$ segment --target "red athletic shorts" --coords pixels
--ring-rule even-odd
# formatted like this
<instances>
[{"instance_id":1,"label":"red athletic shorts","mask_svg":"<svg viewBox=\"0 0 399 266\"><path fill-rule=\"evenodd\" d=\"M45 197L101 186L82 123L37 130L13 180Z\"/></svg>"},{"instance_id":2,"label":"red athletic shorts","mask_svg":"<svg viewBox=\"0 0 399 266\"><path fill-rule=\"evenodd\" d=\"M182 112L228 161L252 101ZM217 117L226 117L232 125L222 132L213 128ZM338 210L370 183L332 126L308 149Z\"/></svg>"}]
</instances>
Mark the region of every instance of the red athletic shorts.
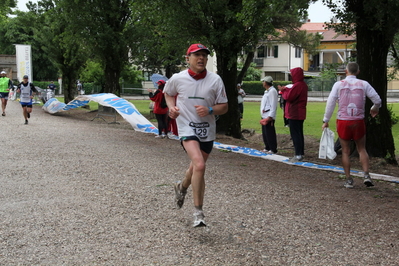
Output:
<instances>
[{"instance_id":1,"label":"red athletic shorts","mask_svg":"<svg viewBox=\"0 0 399 266\"><path fill-rule=\"evenodd\" d=\"M362 138L366 133L366 129L364 120L337 120L337 130L339 138L343 139L344 140L358 140Z\"/></svg>"}]
</instances>

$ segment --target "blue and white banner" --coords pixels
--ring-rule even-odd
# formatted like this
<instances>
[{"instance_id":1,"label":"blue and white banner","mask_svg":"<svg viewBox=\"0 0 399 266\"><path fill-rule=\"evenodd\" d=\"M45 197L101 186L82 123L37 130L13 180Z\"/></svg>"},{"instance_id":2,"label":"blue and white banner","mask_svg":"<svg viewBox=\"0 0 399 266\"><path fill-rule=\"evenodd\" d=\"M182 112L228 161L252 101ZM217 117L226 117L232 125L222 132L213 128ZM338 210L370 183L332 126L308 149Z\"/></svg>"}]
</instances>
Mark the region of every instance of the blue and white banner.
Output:
<instances>
[{"instance_id":1,"label":"blue and white banner","mask_svg":"<svg viewBox=\"0 0 399 266\"><path fill-rule=\"evenodd\" d=\"M43 108L46 112L53 114L61 111L65 111L83 106L87 104L91 101L95 101L102 105L114 108L123 118L129 122L136 131L148 133L158 134L158 129L138 111L134 105L130 102L113 94L107 93L100 93L102 94L85 95L81 95L77 97L72 101L67 104L59 102L57 99L53 98L46 102ZM308 162L298 162L294 163L288 162L289 158L284 156L273 154L267 154L255 149L216 142L214 142L214 147L218 149L225 150L246 155L293 165L322 170L327 170L344 174L343 168L335 166L317 164ZM384 175L370 173L370 176L374 179L387 181L397 183L399 183L399 177ZM363 177L363 172L352 170L350 175Z\"/></svg>"},{"instance_id":2,"label":"blue and white banner","mask_svg":"<svg viewBox=\"0 0 399 266\"><path fill-rule=\"evenodd\" d=\"M125 120L131 124L134 130L147 133L151 133L158 134L158 129L138 111L136 107L130 102L113 94L109 93L101 93L99 94L85 95L81 95L77 97L73 100L67 104L61 102L54 98L47 101L43 108L46 112L53 114L61 111L65 111L73 109L87 105L90 101L94 101L100 104L100 105L114 108Z\"/></svg>"}]
</instances>

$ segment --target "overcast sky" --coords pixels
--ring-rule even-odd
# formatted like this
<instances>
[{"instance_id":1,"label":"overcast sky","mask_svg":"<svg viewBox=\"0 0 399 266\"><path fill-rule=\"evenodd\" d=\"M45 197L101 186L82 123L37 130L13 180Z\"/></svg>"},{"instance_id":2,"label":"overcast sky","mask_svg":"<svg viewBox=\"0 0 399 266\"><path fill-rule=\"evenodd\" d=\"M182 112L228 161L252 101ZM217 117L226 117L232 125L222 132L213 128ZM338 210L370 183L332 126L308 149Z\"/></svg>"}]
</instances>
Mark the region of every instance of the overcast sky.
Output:
<instances>
[{"instance_id":1,"label":"overcast sky","mask_svg":"<svg viewBox=\"0 0 399 266\"><path fill-rule=\"evenodd\" d=\"M309 11L309 19L313 22L324 22L329 21L332 15L328 8L322 5L321 1L319 1L314 4L311 4L308 13ZM26 4L30 1L28 0L17 0L18 2L18 9L22 11L27 11ZM36 4L37 0L36 0L29 0Z\"/></svg>"}]
</instances>

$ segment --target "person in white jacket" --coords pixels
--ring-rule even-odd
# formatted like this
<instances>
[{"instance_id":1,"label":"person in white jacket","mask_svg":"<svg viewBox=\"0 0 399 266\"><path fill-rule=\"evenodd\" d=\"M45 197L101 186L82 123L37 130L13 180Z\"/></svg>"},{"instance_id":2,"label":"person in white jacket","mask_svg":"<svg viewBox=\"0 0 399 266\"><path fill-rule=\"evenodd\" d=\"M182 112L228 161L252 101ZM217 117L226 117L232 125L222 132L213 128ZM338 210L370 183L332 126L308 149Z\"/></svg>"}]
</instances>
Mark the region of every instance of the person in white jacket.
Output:
<instances>
[{"instance_id":1,"label":"person in white jacket","mask_svg":"<svg viewBox=\"0 0 399 266\"><path fill-rule=\"evenodd\" d=\"M267 76L262 79L263 88L264 86L265 91L261 101L260 110L261 118L260 123L262 126L262 135L265 147L263 151L268 154L277 154L277 139L275 127L276 111L277 110L278 96L277 90L273 86L273 80L271 76Z\"/></svg>"},{"instance_id":2,"label":"person in white jacket","mask_svg":"<svg viewBox=\"0 0 399 266\"><path fill-rule=\"evenodd\" d=\"M351 62L346 65L346 78L335 83L328 98L322 126L322 130L327 127L335 108L336 103L338 100L337 129L342 149L342 162L347 181L343 184L347 188L353 188L354 182L350 174L350 141L353 140L355 142L364 174L364 184L368 187L374 186L369 174L369 157L366 148L366 128L364 119L366 96L375 104L371 108L370 113L373 118L377 115L381 106L381 99L373 87L368 82L356 78L360 71L358 63Z\"/></svg>"}]
</instances>

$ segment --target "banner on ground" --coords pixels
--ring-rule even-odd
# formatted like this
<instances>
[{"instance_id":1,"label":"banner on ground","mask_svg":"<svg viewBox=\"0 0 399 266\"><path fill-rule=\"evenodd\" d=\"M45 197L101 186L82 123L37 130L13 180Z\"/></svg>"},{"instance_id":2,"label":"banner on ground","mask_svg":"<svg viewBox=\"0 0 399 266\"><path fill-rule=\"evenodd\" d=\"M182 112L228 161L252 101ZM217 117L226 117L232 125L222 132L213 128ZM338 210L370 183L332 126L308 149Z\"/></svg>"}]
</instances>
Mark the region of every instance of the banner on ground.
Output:
<instances>
[{"instance_id":1,"label":"banner on ground","mask_svg":"<svg viewBox=\"0 0 399 266\"><path fill-rule=\"evenodd\" d=\"M47 113L53 114L61 111L65 111L77 108L86 105L91 101L96 102L103 106L110 107L114 108L125 120L131 124L134 130L142 132L158 134L158 129L147 119L142 115L132 103L111 93L99 93L101 94L84 95L80 95L70 102L68 104L62 103L55 98L53 98L46 102L43 108Z\"/></svg>"},{"instance_id":2,"label":"banner on ground","mask_svg":"<svg viewBox=\"0 0 399 266\"><path fill-rule=\"evenodd\" d=\"M91 101L94 101L104 106L111 107L115 109L123 118L129 122L136 131L158 134L158 129L138 111L134 105L130 102L113 94L107 93L100 93L102 94L85 95L81 95L75 98L74 100L67 104L59 102L57 99L53 98L46 102L43 108L46 112L53 114L61 111L65 111L83 106L87 104ZM214 147L218 149L225 150L246 155L275 161L287 164L322 170L326 170L340 173L344 173L343 168L334 166L317 164L304 161L302 162L291 163L287 157L274 154L267 154L255 149L237 146L228 144L228 145L217 142L214 142ZM370 173L372 178L392 182L399 183L399 178L391 176ZM352 169L351 175L362 177L363 173Z\"/></svg>"},{"instance_id":3,"label":"banner on ground","mask_svg":"<svg viewBox=\"0 0 399 266\"><path fill-rule=\"evenodd\" d=\"M16 49L16 54L17 74L17 78L19 82L23 82L22 81L24 75L28 75L29 79L29 81L33 82L32 60L31 49L31 45L23 45L17 44L15 45Z\"/></svg>"}]
</instances>

